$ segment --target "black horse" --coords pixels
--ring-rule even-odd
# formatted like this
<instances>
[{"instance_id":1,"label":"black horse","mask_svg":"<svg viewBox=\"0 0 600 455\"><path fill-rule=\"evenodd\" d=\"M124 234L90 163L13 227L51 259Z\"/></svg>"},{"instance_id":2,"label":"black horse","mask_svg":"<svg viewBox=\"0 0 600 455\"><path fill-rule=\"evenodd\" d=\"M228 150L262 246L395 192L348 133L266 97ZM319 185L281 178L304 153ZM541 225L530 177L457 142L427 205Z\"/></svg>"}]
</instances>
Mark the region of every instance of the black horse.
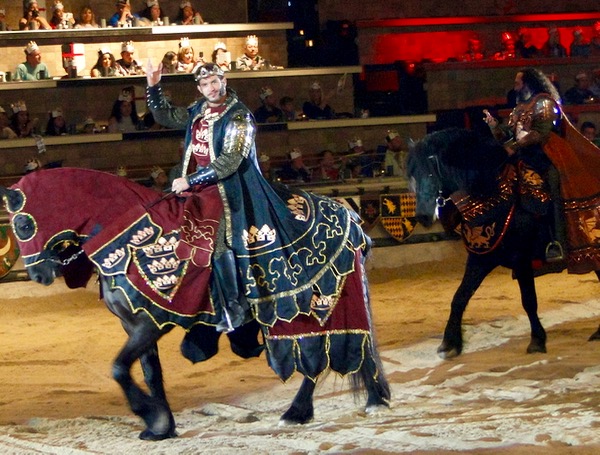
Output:
<instances>
[{"instance_id":1,"label":"black horse","mask_svg":"<svg viewBox=\"0 0 600 455\"><path fill-rule=\"evenodd\" d=\"M499 265L512 269L520 289L522 305L528 316L531 328L531 339L527 349L527 353L546 352L546 334L537 313L538 305L534 280L536 258L539 263L548 239L548 223L540 220L520 206L516 193L514 167L507 162L507 154L503 147L491 137L466 129L450 128L432 133L412 145L408 160L408 172L417 194L417 220L425 226L431 226L437 211L440 221L447 230L453 230L460 224L462 237L468 250L466 268L461 283L452 300L450 315L438 353L443 358L453 358L463 351L462 318L469 301L487 275ZM600 339L600 328L590 339ZM559 263L553 271L565 269Z\"/></svg>"},{"instance_id":2,"label":"black horse","mask_svg":"<svg viewBox=\"0 0 600 455\"><path fill-rule=\"evenodd\" d=\"M113 362L113 377L120 385L133 412L142 418L147 427L140 434L140 439L159 440L176 436L175 423L165 392L157 341L175 326L185 327L186 335L182 344L182 354L194 362L203 361L217 353L220 333L215 328L221 316L216 306L210 311L191 312L187 321L181 311L162 307L147 297L164 295L168 290L160 289L153 293L142 283L133 285L126 273L116 273L114 269L127 256L129 270L146 255L168 251L170 243L152 243L135 251L131 243L115 248L100 267L88 257L85 248L103 223L110 223L115 214L128 214L127 219L137 220L132 226L134 241L143 244L144 236L158 229L162 239L176 238L178 231L164 219L161 227L154 221L162 219L155 212L152 220L145 211L152 205L171 205L174 211L179 204L175 198L160 200L154 191L123 178L100 172L64 168L34 172L27 175L9 189L0 187L27 270L33 281L46 285L52 284L57 276L62 276L70 288L85 286L95 269L99 275L100 292L109 310L119 318L129 338ZM318 378L327 369L349 375L354 392L367 389L367 412L389 404L390 390L382 369L372 330L369 298L363 262L363 251L349 248L347 243L340 255L350 254L351 267L345 277L329 276L343 288L336 304L330 306L314 328L318 307L314 312L302 313L296 307L295 314L282 302L277 311L253 308L249 322L227 334L233 351L244 358L260 355L265 346L270 365L284 381L296 370L304 375L304 380L290 407L280 418L283 423L303 424L313 419L313 394ZM130 368L136 360L140 361L148 393L135 383ZM176 292L185 294L185 287L193 285L184 281ZM161 272L169 261L160 259ZM266 344L259 343L258 336L261 331ZM130 215L141 207L140 217ZM357 307L348 304L358 300L362 303ZM139 220L151 220L142 226ZM335 263L337 258L330 258L329 263ZM145 268L146 281L150 272ZM337 205L334 210L346 210ZM183 260L175 262L184 267Z\"/></svg>"}]
</instances>

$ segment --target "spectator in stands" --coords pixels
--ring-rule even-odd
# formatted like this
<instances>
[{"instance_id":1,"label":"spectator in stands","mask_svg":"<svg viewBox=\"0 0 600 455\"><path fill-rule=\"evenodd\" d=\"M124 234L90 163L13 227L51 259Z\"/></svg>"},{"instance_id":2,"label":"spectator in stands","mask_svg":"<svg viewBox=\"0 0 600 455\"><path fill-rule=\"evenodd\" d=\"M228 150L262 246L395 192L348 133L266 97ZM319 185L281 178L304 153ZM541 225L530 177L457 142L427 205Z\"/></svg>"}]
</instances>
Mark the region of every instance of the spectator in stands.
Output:
<instances>
[{"instance_id":1,"label":"spectator in stands","mask_svg":"<svg viewBox=\"0 0 600 455\"><path fill-rule=\"evenodd\" d=\"M194 55L194 50L189 39L185 37L180 39L179 48L177 55L177 73L191 73L196 65L196 61Z\"/></svg>"},{"instance_id":2,"label":"spectator in stands","mask_svg":"<svg viewBox=\"0 0 600 455\"><path fill-rule=\"evenodd\" d=\"M6 11L4 7L0 8L0 31L12 31L12 27L9 26L6 22Z\"/></svg>"},{"instance_id":3,"label":"spectator in stands","mask_svg":"<svg viewBox=\"0 0 600 455\"><path fill-rule=\"evenodd\" d=\"M72 13L64 11L64 4L60 1L55 1L55 2L52 8L52 16L49 22L52 29L70 29L74 28L75 22Z\"/></svg>"},{"instance_id":4,"label":"spectator in stands","mask_svg":"<svg viewBox=\"0 0 600 455\"><path fill-rule=\"evenodd\" d=\"M591 49L590 47L590 43L585 37L583 33L583 29L580 27L578 27L573 30L573 39L570 45L570 57L589 57Z\"/></svg>"},{"instance_id":5,"label":"spectator in stands","mask_svg":"<svg viewBox=\"0 0 600 455\"><path fill-rule=\"evenodd\" d=\"M17 138L17 134L12 130L11 126L11 122L5 110L0 105L0 139L12 139Z\"/></svg>"},{"instance_id":6,"label":"spectator in stands","mask_svg":"<svg viewBox=\"0 0 600 455\"><path fill-rule=\"evenodd\" d=\"M95 18L95 14L90 6L86 5L81 8L79 16L75 24L75 28L98 28L99 26Z\"/></svg>"},{"instance_id":7,"label":"spectator in stands","mask_svg":"<svg viewBox=\"0 0 600 455\"><path fill-rule=\"evenodd\" d=\"M311 170L304 164L302 151L297 148L293 148L289 154L289 161L284 164L279 172L278 177L285 183L302 183L311 181Z\"/></svg>"},{"instance_id":8,"label":"spectator in stands","mask_svg":"<svg viewBox=\"0 0 600 455\"><path fill-rule=\"evenodd\" d=\"M49 117L47 122L45 134L51 136L58 136L67 134L67 127L63 112L61 108L57 107L49 113Z\"/></svg>"},{"instance_id":9,"label":"spectator in stands","mask_svg":"<svg viewBox=\"0 0 600 455\"><path fill-rule=\"evenodd\" d=\"M91 134L99 132L96 128L96 124L93 118L89 117L84 121L82 132L84 134Z\"/></svg>"},{"instance_id":10,"label":"spectator in stands","mask_svg":"<svg viewBox=\"0 0 600 455\"><path fill-rule=\"evenodd\" d=\"M592 82L589 88L592 92L594 96L596 99L600 99L600 68L599 68L592 70Z\"/></svg>"},{"instance_id":11,"label":"spectator in stands","mask_svg":"<svg viewBox=\"0 0 600 455\"><path fill-rule=\"evenodd\" d=\"M581 124L580 131L584 137L597 146L600 146L600 138L597 137L597 129L595 123L589 121L585 121Z\"/></svg>"},{"instance_id":12,"label":"spectator in stands","mask_svg":"<svg viewBox=\"0 0 600 455\"><path fill-rule=\"evenodd\" d=\"M164 55L162 61L161 60L162 65L161 74L173 74L177 72L177 54L172 51L167 51Z\"/></svg>"},{"instance_id":13,"label":"spectator in stands","mask_svg":"<svg viewBox=\"0 0 600 455\"><path fill-rule=\"evenodd\" d=\"M98 51L98 58L96 64L92 68L90 73L91 77L113 77L120 76L117 66L115 56L107 49L103 48Z\"/></svg>"},{"instance_id":14,"label":"spectator in stands","mask_svg":"<svg viewBox=\"0 0 600 455\"><path fill-rule=\"evenodd\" d=\"M591 82L589 76L584 72L580 72L575 77L575 85L568 89L564 94L563 98L564 104L570 104L575 105L593 102L593 92L589 89Z\"/></svg>"},{"instance_id":15,"label":"spectator in stands","mask_svg":"<svg viewBox=\"0 0 600 455\"><path fill-rule=\"evenodd\" d=\"M284 121L293 121L298 120L298 113L296 110L293 97L287 96L283 96L279 102L280 109L282 110L284 117Z\"/></svg>"},{"instance_id":16,"label":"spectator in stands","mask_svg":"<svg viewBox=\"0 0 600 455\"><path fill-rule=\"evenodd\" d=\"M150 175L150 187L156 191L162 193L170 190L171 185L170 184L169 179L165 171L161 167L157 166L153 166Z\"/></svg>"},{"instance_id":17,"label":"spectator in stands","mask_svg":"<svg viewBox=\"0 0 600 455\"><path fill-rule=\"evenodd\" d=\"M560 37L560 33L558 28L554 26L547 28L548 37L541 50L542 55L545 57L549 57L560 58L567 57L567 52L565 47L561 43Z\"/></svg>"},{"instance_id":18,"label":"spectator in stands","mask_svg":"<svg viewBox=\"0 0 600 455\"><path fill-rule=\"evenodd\" d=\"M273 90L270 87L266 86L261 88L259 96L262 104L259 108L254 111L254 116L257 123L272 123L283 122L285 121L283 112L277 105Z\"/></svg>"},{"instance_id":19,"label":"spectator in stands","mask_svg":"<svg viewBox=\"0 0 600 455\"><path fill-rule=\"evenodd\" d=\"M473 37L468 40L467 47L467 51L462 57L462 61L480 61L484 59L484 55L481 41L478 37Z\"/></svg>"},{"instance_id":20,"label":"spectator in stands","mask_svg":"<svg viewBox=\"0 0 600 455\"><path fill-rule=\"evenodd\" d=\"M257 70L265 69L265 59L259 55L258 42L256 35L249 35L246 39L244 47L244 54L236 59L236 69L244 71Z\"/></svg>"},{"instance_id":21,"label":"spectator in stands","mask_svg":"<svg viewBox=\"0 0 600 455\"><path fill-rule=\"evenodd\" d=\"M219 66L224 71L231 71L231 53L227 51L226 44L220 41L215 44L213 52L211 56L211 61Z\"/></svg>"},{"instance_id":22,"label":"spectator in stands","mask_svg":"<svg viewBox=\"0 0 600 455\"><path fill-rule=\"evenodd\" d=\"M381 163L378 163L373 160L373 153L368 153L361 138L355 137L348 141L348 149L345 156L348 160L348 166L351 170L356 164L360 164L360 170L356 171L361 177L373 177L375 173L379 173L381 167Z\"/></svg>"},{"instance_id":23,"label":"spectator in stands","mask_svg":"<svg viewBox=\"0 0 600 455\"><path fill-rule=\"evenodd\" d=\"M319 82L313 82L310 87L309 92L309 101L304 102L302 110L305 115L310 119L333 119L335 116L333 109L327 103L323 96L323 91Z\"/></svg>"},{"instance_id":24,"label":"spectator in stands","mask_svg":"<svg viewBox=\"0 0 600 455\"><path fill-rule=\"evenodd\" d=\"M18 101L10 105L13 112L11 119L11 127L18 137L20 138L33 136L36 132L38 122L38 118L32 119L31 118L25 102L23 101Z\"/></svg>"},{"instance_id":25,"label":"spectator in stands","mask_svg":"<svg viewBox=\"0 0 600 455\"><path fill-rule=\"evenodd\" d=\"M37 0L29 0L24 3L24 9L23 16L19 22L19 30L35 30L39 29L46 30L50 30L51 27L46 18L41 14Z\"/></svg>"},{"instance_id":26,"label":"spectator in stands","mask_svg":"<svg viewBox=\"0 0 600 455\"><path fill-rule=\"evenodd\" d=\"M132 27L135 20L139 20L139 16L131 12L131 6L129 0L117 0L115 4L116 12L109 18L108 25L112 27Z\"/></svg>"},{"instance_id":27,"label":"spectator in stands","mask_svg":"<svg viewBox=\"0 0 600 455\"><path fill-rule=\"evenodd\" d=\"M134 45L132 41L128 41L121 44L121 58L116 61L117 72L122 76L142 75L146 74L141 64L137 62L134 58L134 54L135 50Z\"/></svg>"},{"instance_id":28,"label":"spectator in stands","mask_svg":"<svg viewBox=\"0 0 600 455\"><path fill-rule=\"evenodd\" d=\"M260 169L263 176L267 181L272 181L273 179L273 173L271 167L271 163L270 158L269 156L265 154L261 154L258 160Z\"/></svg>"},{"instance_id":29,"label":"spectator in stands","mask_svg":"<svg viewBox=\"0 0 600 455\"><path fill-rule=\"evenodd\" d=\"M158 0L146 0L146 8L139 13L140 19L141 24L147 26L160 26L164 25L163 20L163 13Z\"/></svg>"},{"instance_id":30,"label":"spectator in stands","mask_svg":"<svg viewBox=\"0 0 600 455\"><path fill-rule=\"evenodd\" d=\"M47 66L42 61L42 55L39 46L34 41L30 41L24 49L24 52L26 57L26 61L18 65L15 72L15 80L28 81L43 79L51 77Z\"/></svg>"},{"instance_id":31,"label":"spectator in stands","mask_svg":"<svg viewBox=\"0 0 600 455\"><path fill-rule=\"evenodd\" d=\"M532 34L530 30L524 27L520 27L517 32L518 38L515 45L515 49L518 57L523 58L534 58L538 56L539 52L537 48L532 42Z\"/></svg>"},{"instance_id":32,"label":"spectator in stands","mask_svg":"<svg viewBox=\"0 0 600 455\"><path fill-rule=\"evenodd\" d=\"M590 56L596 57L600 57L600 20L594 23L592 30L592 37L590 43Z\"/></svg>"},{"instance_id":33,"label":"spectator in stands","mask_svg":"<svg viewBox=\"0 0 600 455\"><path fill-rule=\"evenodd\" d=\"M407 152L403 148L403 143L402 139L397 131L389 130L385 138L387 146L384 157L383 166L386 176L403 176L405 175Z\"/></svg>"},{"instance_id":34,"label":"spectator in stands","mask_svg":"<svg viewBox=\"0 0 600 455\"><path fill-rule=\"evenodd\" d=\"M321 151L318 155L319 159L319 166L317 172L317 176L318 180L327 181L336 181L340 179L339 170L339 163L336 163L336 159L334 154L332 150L326 149Z\"/></svg>"},{"instance_id":35,"label":"spectator in stands","mask_svg":"<svg viewBox=\"0 0 600 455\"><path fill-rule=\"evenodd\" d=\"M108 132L113 133L121 132L122 133L127 133L136 131L139 120L134 100L134 87L129 87L122 90L117 99L114 103L109 120L108 128Z\"/></svg>"},{"instance_id":36,"label":"spectator in stands","mask_svg":"<svg viewBox=\"0 0 600 455\"><path fill-rule=\"evenodd\" d=\"M494 54L493 59L496 60L504 60L515 59L517 56L515 46L515 39L512 33L508 32L503 32L501 36L501 44L502 50Z\"/></svg>"},{"instance_id":37,"label":"spectator in stands","mask_svg":"<svg viewBox=\"0 0 600 455\"><path fill-rule=\"evenodd\" d=\"M180 8L177 16L174 22L178 25L184 25L203 24L204 20L199 12L195 10L190 1L182 1L180 4Z\"/></svg>"}]
</instances>

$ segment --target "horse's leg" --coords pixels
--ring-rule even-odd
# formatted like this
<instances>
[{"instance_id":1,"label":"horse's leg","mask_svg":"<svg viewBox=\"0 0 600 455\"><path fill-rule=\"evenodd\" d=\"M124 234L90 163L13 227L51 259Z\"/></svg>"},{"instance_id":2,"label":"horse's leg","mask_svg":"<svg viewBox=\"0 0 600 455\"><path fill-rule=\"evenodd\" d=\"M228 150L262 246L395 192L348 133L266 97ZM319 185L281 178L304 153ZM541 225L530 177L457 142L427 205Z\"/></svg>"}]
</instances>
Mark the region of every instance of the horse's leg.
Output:
<instances>
[{"instance_id":1,"label":"horse's leg","mask_svg":"<svg viewBox=\"0 0 600 455\"><path fill-rule=\"evenodd\" d=\"M496 262L488 260L479 260L473 254L469 254L467 261L464 275L460 285L454 295L451 305L451 310L449 318L446 325L442 342L437 350L438 355L443 359L447 359L455 357L461 354L463 346L462 331L462 318L471 297L479 287L486 276L497 266Z\"/></svg>"},{"instance_id":2,"label":"horse's leg","mask_svg":"<svg viewBox=\"0 0 600 455\"><path fill-rule=\"evenodd\" d=\"M149 390L152 397L158 398L164 400L166 403L166 395L165 391L162 371L157 344L155 343L151 348L140 357L140 361L145 382Z\"/></svg>"},{"instance_id":3,"label":"horse's leg","mask_svg":"<svg viewBox=\"0 0 600 455\"><path fill-rule=\"evenodd\" d=\"M129 403L131 409L136 415L140 416L147 426L139 435L140 439L151 440L160 440L176 436L174 419L169 406L164 396L164 389L162 385L162 373L157 374L156 368L160 368L158 357L149 351L156 349L156 342L164 333L149 318L142 323L138 323L135 327L129 327L129 337L113 364L113 377L120 385ZM136 384L131 375L131 367L138 358L145 358L144 362L145 368L144 373L148 372L151 376L146 379L149 384L152 393L157 395L148 395ZM157 384L160 378L160 385Z\"/></svg>"},{"instance_id":4,"label":"horse's leg","mask_svg":"<svg viewBox=\"0 0 600 455\"><path fill-rule=\"evenodd\" d=\"M546 334L537 314L538 305L533 270L529 260L525 260L515 268L515 274L520 288L522 305L526 312L530 322L531 330L531 341L527 348L527 353L536 353L534 352L546 353Z\"/></svg>"},{"instance_id":5,"label":"horse's leg","mask_svg":"<svg viewBox=\"0 0 600 455\"><path fill-rule=\"evenodd\" d=\"M313 396L316 385L316 381L313 381L305 376L299 390L296 395L289 409L284 413L280 419L280 425L285 425L304 424L309 422L314 418Z\"/></svg>"},{"instance_id":6,"label":"horse's leg","mask_svg":"<svg viewBox=\"0 0 600 455\"><path fill-rule=\"evenodd\" d=\"M382 365L377 351L371 351L371 355L365 357L360 369L357 374L352 375L353 388L356 390L359 385L356 380L360 378L366 389L367 393L367 401L365 410L368 414L373 413L384 407L388 408L390 404L391 394L388 382L384 375Z\"/></svg>"},{"instance_id":7,"label":"horse's leg","mask_svg":"<svg viewBox=\"0 0 600 455\"><path fill-rule=\"evenodd\" d=\"M101 280L103 298L108 309L120 319L123 327L128 335L128 339L113 363L113 377L119 384L123 390L132 411L143 419L147 428L139 434L140 439L160 440L176 436L174 419L165 396L161 367L158 353L157 340L171 329L159 329L145 312L132 313L125 297L118 291L112 291L105 279ZM146 394L134 381L131 375L131 367L138 358L141 362L145 381L149 388L151 395Z\"/></svg>"}]
</instances>

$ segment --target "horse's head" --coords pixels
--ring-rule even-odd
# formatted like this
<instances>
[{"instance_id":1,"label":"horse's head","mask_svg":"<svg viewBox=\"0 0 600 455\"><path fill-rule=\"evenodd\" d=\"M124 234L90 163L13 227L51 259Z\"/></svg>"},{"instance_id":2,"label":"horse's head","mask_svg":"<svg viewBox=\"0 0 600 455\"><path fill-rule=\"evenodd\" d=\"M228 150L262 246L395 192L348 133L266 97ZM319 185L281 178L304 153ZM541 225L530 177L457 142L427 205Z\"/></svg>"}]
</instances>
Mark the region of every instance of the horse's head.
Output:
<instances>
[{"instance_id":1,"label":"horse's head","mask_svg":"<svg viewBox=\"0 0 600 455\"><path fill-rule=\"evenodd\" d=\"M57 276L64 276L69 287L80 287L83 279L87 284L92 272L91 263L87 264L81 260L84 259L88 262L87 258L82 257L81 238L72 230L53 231L49 233L39 227L38 220L39 216L44 214L35 209L41 205L27 204L27 197L21 189L0 187L0 191L10 218L11 226L17 240L27 272L32 280L38 283L46 285L52 284ZM79 266L76 271L75 266Z\"/></svg>"},{"instance_id":2,"label":"horse's head","mask_svg":"<svg viewBox=\"0 0 600 455\"><path fill-rule=\"evenodd\" d=\"M448 197L453 193L459 191L469 194L488 195L497 190L497 176L507 157L503 147L489 135L483 135L475 131L456 128L449 128L429 134L411 146L407 163L408 173L417 196L417 220L428 227L435 218L435 213L448 202Z\"/></svg>"}]
</instances>

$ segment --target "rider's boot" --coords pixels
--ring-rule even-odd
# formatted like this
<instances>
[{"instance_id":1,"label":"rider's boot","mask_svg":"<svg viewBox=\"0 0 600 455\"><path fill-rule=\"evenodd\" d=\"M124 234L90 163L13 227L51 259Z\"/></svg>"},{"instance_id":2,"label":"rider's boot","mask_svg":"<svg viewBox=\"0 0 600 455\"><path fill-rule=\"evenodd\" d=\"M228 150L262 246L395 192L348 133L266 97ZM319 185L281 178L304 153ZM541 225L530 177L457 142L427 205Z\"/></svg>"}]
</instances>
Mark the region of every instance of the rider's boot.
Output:
<instances>
[{"instance_id":1,"label":"rider's boot","mask_svg":"<svg viewBox=\"0 0 600 455\"><path fill-rule=\"evenodd\" d=\"M239 288L237 278L237 270L233 251L228 250L213 261L213 269L223 306L223 316L221 320L217 325L217 330L221 332L229 332L240 326L244 322L245 316L245 311L240 302Z\"/></svg>"}]
</instances>

